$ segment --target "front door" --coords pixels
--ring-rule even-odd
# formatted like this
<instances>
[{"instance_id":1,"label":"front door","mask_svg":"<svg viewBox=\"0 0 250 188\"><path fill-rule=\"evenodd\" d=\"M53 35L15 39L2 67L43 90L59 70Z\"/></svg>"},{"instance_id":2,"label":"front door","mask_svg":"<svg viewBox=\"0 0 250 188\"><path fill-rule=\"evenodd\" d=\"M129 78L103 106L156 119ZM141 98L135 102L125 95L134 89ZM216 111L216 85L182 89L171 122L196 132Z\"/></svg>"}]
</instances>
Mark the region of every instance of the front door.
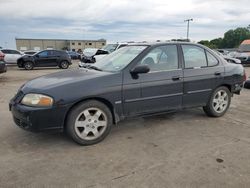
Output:
<instances>
[{"instance_id":1,"label":"front door","mask_svg":"<svg viewBox=\"0 0 250 188\"><path fill-rule=\"evenodd\" d=\"M136 115L153 113L175 109L181 108L182 104L183 86L183 72L179 65L177 47L176 45L172 45L168 44L170 45L159 46L152 49L136 64L139 65L147 65L150 69L150 73L140 74L139 73L138 77L134 77L130 74L125 75L123 91L123 96L124 112L125 116L132 116Z\"/></svg>"},{"instance_id":2,"label":"front door","mask_svg":"<svg viewBox=\"0 0 250 188\"><path fill-rule=\"evenodd\" d=\"M41 52L36 55L36 58L35 63L36 61L36 66L40 67L47 66L45 65L49 64L49 52L46 50Z\"/></svg>"}]
</instances>

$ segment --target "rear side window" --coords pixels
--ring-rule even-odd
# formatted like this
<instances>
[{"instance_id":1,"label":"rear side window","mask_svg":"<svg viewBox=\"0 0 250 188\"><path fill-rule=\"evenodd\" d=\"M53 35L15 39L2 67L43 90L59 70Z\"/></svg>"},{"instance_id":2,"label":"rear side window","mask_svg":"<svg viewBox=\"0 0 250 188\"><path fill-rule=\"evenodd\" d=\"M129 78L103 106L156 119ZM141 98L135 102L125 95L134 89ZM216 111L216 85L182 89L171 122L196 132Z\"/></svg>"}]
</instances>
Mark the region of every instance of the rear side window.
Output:
<instances>
[{"instance_id":1,"label":"rear side window","mask_svg":"<svg viewBox=\"0 0 250 188\"><path fill-rule=\"evenodd\" d=\"M185 68L205 67L207 66L207 62L206 55L204 49L201 48L197 46L191 45L182 45L183 54L184 56Z\"/></svg>"},{"instance_id":2,"label":"rear side window","mask_svg":"<svg viewBox=\"0 0 250 188\"><path fill-rule=\"evenodd\" d=\"M208 63L208 66L216 66L219 62L218 61L212 54L207 51L206 51Z\"/></svg>"},{"instance_id":3,"label":"rear side window","mask_svg":"<svg viewBox=\"0 0 250 188\"><path fill-rule=\"evenodd\" d=\"M182 45L183 54L184 56L185 68L189 68L204 67L209 67L218 65L219 63L218 59L216 57L206 50L200 47L192 45Z\"/></svg>"}]
</instances>

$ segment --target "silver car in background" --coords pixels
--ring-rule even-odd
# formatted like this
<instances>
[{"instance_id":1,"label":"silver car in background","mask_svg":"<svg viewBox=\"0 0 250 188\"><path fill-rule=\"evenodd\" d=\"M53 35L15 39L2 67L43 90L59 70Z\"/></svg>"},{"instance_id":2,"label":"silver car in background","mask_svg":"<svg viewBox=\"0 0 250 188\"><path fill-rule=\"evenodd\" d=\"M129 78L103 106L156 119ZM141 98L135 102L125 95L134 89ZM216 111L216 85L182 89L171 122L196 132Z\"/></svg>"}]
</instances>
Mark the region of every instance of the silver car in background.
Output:
<instances>
[{"instance_id":1,"label":"silver car in background","mask_svg":"<svg viewBox=\"0 0 250 188\"><path fill-rule=\"evenodd\" d=\"M7 49L1 49L0 51L5 55L4 58L4 60L6 64L10 64L17 65L17 59L19 59L23 54L23 53L17 50Z\"/></svg>"}]
</instances>

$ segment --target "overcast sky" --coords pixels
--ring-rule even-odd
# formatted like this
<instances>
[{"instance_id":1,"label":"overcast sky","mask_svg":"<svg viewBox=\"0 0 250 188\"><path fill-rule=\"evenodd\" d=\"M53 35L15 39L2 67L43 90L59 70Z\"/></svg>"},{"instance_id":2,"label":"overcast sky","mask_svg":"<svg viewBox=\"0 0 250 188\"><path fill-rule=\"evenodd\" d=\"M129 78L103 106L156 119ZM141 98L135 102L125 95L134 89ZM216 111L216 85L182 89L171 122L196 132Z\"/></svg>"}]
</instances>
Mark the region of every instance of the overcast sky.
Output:
<instances>
[{"instance_id":1,"label":"overcast sky","mask_svg":"<svg viewBox=\"0 0 250 188\"><path fill-rule=\"evenodd\" d=\"M218 37L222 37L224 32L232 28L241 27L245 27L250 24L250 11L249 0L211 0L209 1L201 0L105 0L9 0L0 0L0 46L14 48L15 46L15 37L24 38L46 38L69 39L98 39L103 38L108 40L108 42L127 41L142 41L167 40L175 38L186 38L186 24L183 19L191 18L195 19L190 26L190 36L191 40L196 41L203 39L212 39Z\"/></svg>"}]
</instances>

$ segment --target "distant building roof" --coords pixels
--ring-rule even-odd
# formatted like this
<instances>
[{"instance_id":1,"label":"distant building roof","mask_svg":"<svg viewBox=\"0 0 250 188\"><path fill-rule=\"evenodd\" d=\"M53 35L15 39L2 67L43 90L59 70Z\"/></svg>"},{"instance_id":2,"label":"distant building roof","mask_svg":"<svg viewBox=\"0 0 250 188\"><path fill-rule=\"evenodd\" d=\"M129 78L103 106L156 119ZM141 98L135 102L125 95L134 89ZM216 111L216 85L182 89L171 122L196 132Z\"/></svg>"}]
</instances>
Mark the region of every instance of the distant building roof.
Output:
<instances>
[{"instance_id":1,"label":"distant building roof","mask_svg":"<svg viewBox=\"0 0 250 188\"><path fill-rule=\"evenodd\" d=\"M106 42L106 39L102 39L92 40L87 39L89 40L86 39L53 39L39 38L41 39L35 38L19 38L17 37L14 39L19 40L47 40L56 41L54 40L63 41L84 41L88 42L89 41L89 42L94 41Z\"/></svg>"},{"instance_id":2,"label":"distant building roof","mask_svg":"<svg viewBox=\"0 0 250 188\"><path fill-rule=\"evenodd\" d=\"M241 44L250 44L250 39L246 39L248 40L244 40Z\"/></svg>"}]
</instances>

